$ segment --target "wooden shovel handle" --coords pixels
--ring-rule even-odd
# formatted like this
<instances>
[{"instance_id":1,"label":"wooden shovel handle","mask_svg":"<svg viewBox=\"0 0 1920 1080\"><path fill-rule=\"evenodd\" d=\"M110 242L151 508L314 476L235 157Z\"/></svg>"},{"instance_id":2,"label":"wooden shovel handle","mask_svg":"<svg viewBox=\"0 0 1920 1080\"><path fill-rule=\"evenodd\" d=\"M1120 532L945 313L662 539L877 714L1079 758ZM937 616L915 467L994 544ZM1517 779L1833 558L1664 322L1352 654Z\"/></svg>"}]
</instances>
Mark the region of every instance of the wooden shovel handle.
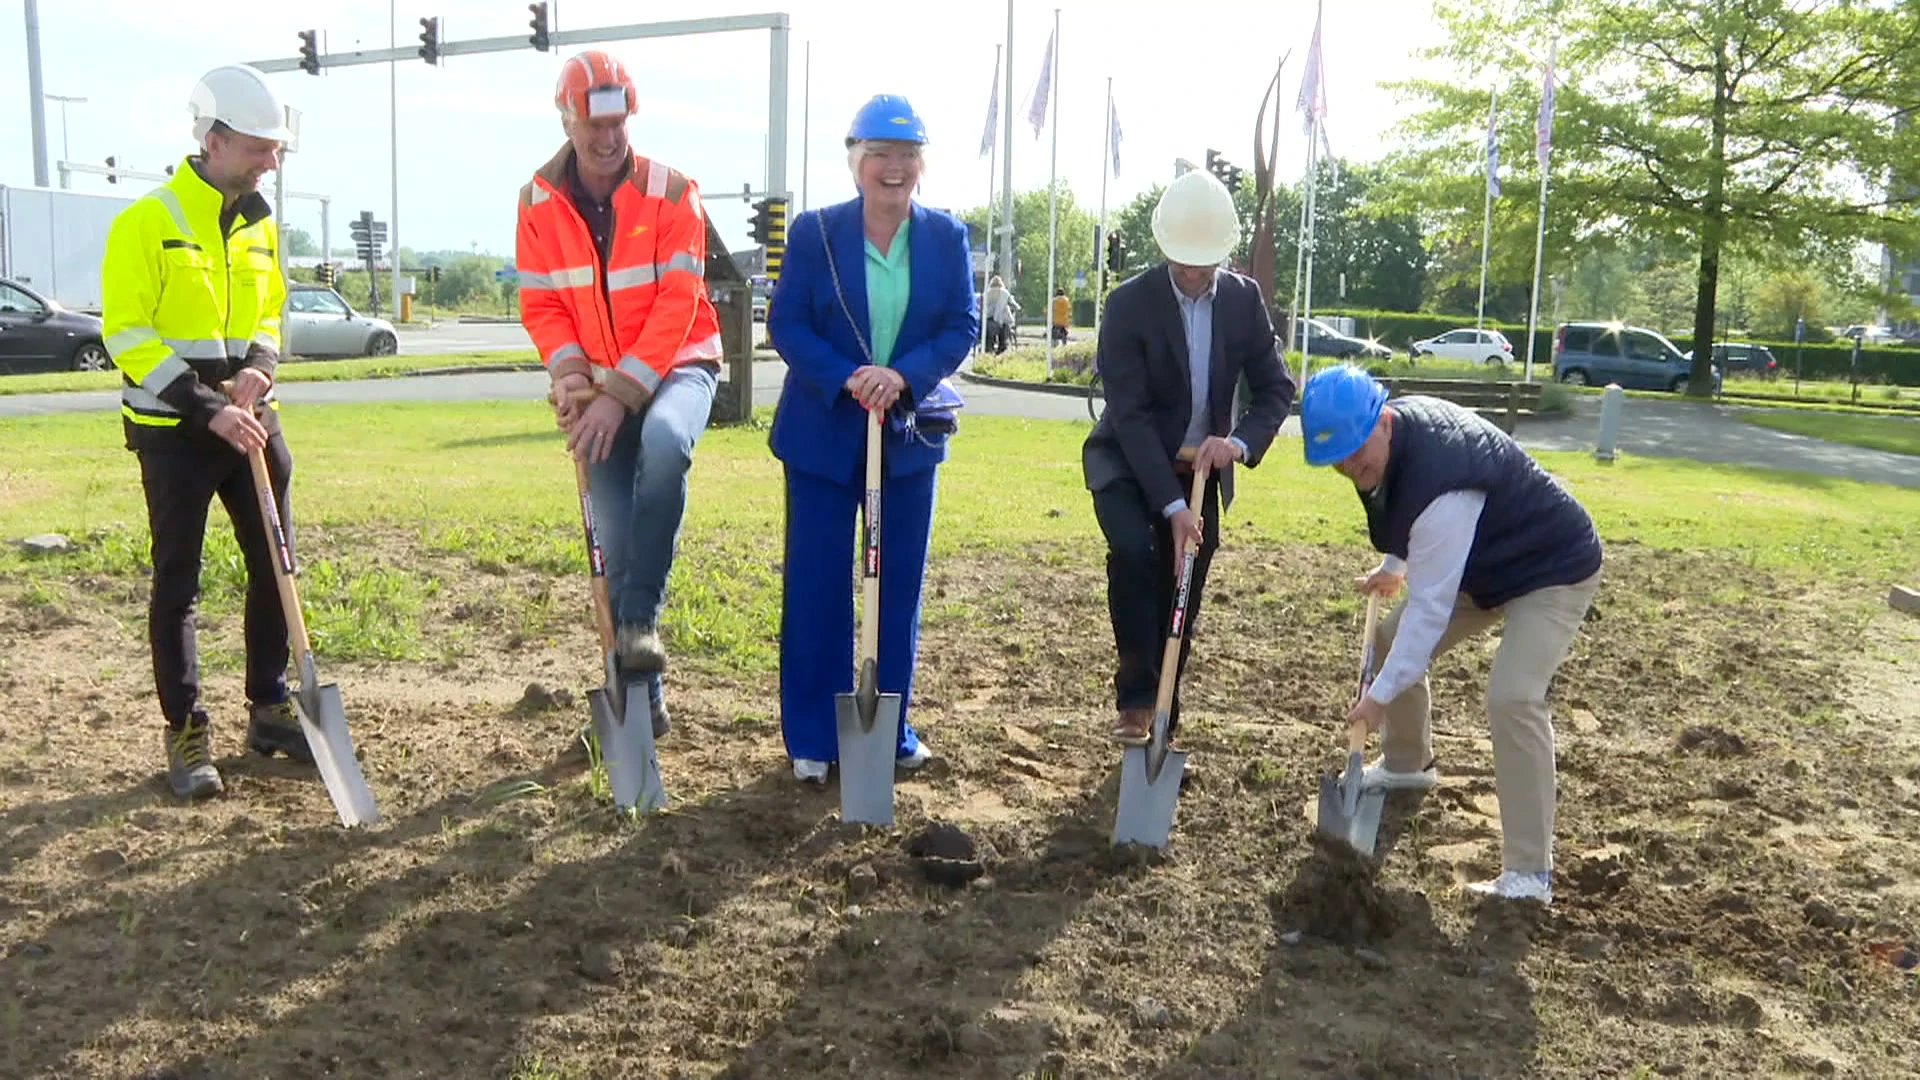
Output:
<instances>
[{"instance_id":1,"label":"wooden shovel handle","mask_svg":"<svg viewBox=\"0 0 1920 1080\"><path fill-rule=\"evenodd\" d=\"M1368 692L1376 672L1374 663L1375 635L1378 623L1379 595L1369 590L1361 643L1361 658L1356 703ZM1356 721L1349 726L1348 737L1349 753L1358 753L1364 750L1368 734L1364 723Z\"/></svg>"},{"instance_id":2,"label":"wooden shovel handle","mask_svg":"<svg viewBox=\"0 0 1920 1080\"><path fill-rule=\"evenodd\" d=\"M275 496L272 482L263 450L256 449L247 453L258 505L261 515L289 636L289 643L296 658L307 656L312 649L295 580L297 567Z\"/></svg>"},{"instance_id":3,"label":"wooden shovel handle","mask_svg":"<svg viewBox=\"0 0 1920 1080\"><path fill-rule=\"evenodd\" d=\"M866 455L861 582L863 607L857 659L863 669L869 660L877 664L880 622L879 613L879 576L881 525L881 490L883 479L883 443L882 413L877 410L868 410L866 437Z\"/></svg>"},{"instance_id":4,"label":"wooden shovel handle","mask_svg":"<svg viewBox=\"0 0 1920 1080\"><path fill-rule=\"evenodd\" d=\"M1176 573L1174 603L1164 650L1156 701L1156 712L1170 712L1178 680L1180 647L1188 631L1187 602L1191 579L1190 565L1186 560L1184 547L1176 557ZM1198 515L1204 510L1203 500L1208 471L1204 465L1194 470L1188 506Z\"/></svg>"}]
</instances>

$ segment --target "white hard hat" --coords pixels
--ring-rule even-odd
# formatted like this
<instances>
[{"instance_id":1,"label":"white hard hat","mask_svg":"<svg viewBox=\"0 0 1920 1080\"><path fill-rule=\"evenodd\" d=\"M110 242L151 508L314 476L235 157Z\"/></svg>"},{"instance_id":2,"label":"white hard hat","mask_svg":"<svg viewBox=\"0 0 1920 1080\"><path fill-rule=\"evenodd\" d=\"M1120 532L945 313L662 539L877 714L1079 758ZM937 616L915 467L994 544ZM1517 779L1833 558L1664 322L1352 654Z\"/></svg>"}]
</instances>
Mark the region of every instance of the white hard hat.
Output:
<instances>
[{"instance_id":1,"label":"white hard hat","mask_svg":"<svg viewBox=\"0 0 1920 1080\"><path fill-rule=\"evenodd\" d=\"M1208 172L1195 170L1178 177L1165 191L1154 209L1151 220L1152 233L1163 255L1171 262L1193 266L1216 265L1229 256L1239 241L1240 229L1232 195L1218 179Z\"/></svg>"},{"instance_id":2,"label":"white hard hat","mask_svg":"<svg viewBox=\"0 0 1920 1080\"><path fill-rule=\"evenodd\" d=\"M249 65L226 65L207 72L194 87L188 102L196 141L203 141L216 120L239 133L284 143L292 137L286 121L286 110L262 73Z\"/></svg>"}]
</instances>

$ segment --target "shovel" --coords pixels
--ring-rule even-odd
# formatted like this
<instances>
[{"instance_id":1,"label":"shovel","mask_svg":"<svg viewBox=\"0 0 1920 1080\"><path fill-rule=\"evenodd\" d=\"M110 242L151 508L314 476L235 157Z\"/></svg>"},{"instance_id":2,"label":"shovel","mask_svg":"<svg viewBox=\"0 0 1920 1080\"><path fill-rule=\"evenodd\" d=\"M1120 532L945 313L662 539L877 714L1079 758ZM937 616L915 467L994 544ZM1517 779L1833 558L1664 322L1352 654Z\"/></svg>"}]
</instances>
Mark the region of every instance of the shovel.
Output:
<instances>
[{"instance_id":1,"label":"shovel","mask_svg":"<svg viewBox=\"0 0 1920 1080\"><path fill-rule=\"evenodd\" d=\"M589 467L585 461L575 458L575 471L591 577L595 619L605 667L605 686L587 691L593 731L608 774L615 807L624 811L637 807L646 813L663 809L668 801L659 770L646 679L623 680L619 671L604 553L600 543L592 505ZM596 391L576 392L575 401L590 400Z\"/></svg>"},{"instance_id":2,"label":"shovel","mask_svg":"<svg viewBox=\"0 0 1920 1080\"><path fill-rule=\"evenodd\" d=\"M881 412L869 409L861 574L863 594L858 656L858 681L854 693L836 694L836 723L840 776L842 821L891 826L894 818L894 773L902 711L902 696L897 693L879 693L877 686L882 460Z\"/></svg>"},{"instance_id":3,"label":"shovel","mask_svg":"<svg viewBox=\"0 0 1920 1080\"><path fill-rule=\"evenodd\" d=\"M1145 746L1127 748L1123 753L1120 790L1112 843L1116 845L1135 843L1158 849L1168 843L1187 755L1169 748L1172 705L1178 681L1180 652L1185 633L1192 574L1200 544L1188 544L1182 553L1168 637L1165 645L1150 739ZM1208 470L1202 465L1195 467L1188 505L1198 513L1202 508Z\"/></svg>"},{"instance_id":4,"label":"shovel","mask_svg":"<svg viewBox=\"0 0 1920 1080\"><path fill-rule=\"evenodd\" d=\"M297 570L278 509L263 449L254 449L248 455L257 499L272 547L274 570L291 646L299 663L299 684L290 701L317 768L344 827L371 825L380 820L374 798L359 767L340 692L335 683L320 683L295 581Z\"/></svg>"},{"instance_id":5,"label":"shovel","mask_svg":"<svg viewBox=\"0 0 1920 1080\"><path fill-rule=\"evenodd\" d=\"M1329 774L1322 774L1317 817L1319 833L1330 840L1345 844L1361 855L1372 856L1385 797L1384 789L1363 790L1364 751L1367 735L1365 723L1354 723L1348 730L1348 758L1345 774L1337 779ZM1365 695L1375 674L1375 632L1378 616L1379 597L1370 591L1364 627L1358 698Z\"/></svg>"}]
</instances>

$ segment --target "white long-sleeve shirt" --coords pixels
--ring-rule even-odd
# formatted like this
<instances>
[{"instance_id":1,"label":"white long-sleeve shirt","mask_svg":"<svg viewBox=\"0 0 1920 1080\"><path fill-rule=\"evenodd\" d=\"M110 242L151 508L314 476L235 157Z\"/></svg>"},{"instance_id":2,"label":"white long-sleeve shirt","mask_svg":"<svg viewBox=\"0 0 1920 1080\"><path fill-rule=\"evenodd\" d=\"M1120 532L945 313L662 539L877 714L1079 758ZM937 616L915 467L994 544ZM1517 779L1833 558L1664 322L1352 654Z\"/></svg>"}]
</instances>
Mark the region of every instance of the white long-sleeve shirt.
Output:
<instances>
[{"instance_id":1,"label":"white long-sleeve shirt","mask_svg":"<svg viewBox=\"0 0 1920 1080\"><path fill-rule=\"evenodd\" d=\"M1380 568L1390 573L1406 573L1407 596L1393 644L1368 691L1369 698L1385 706L1424 677L1435 651L1451 620L1457 602L1459 587L1485 502L1485 493L1475 490L1457 490L1436 497L1415 520L1410 531L1407 560L1388 555Z\"/></svg>"}]
</instances>

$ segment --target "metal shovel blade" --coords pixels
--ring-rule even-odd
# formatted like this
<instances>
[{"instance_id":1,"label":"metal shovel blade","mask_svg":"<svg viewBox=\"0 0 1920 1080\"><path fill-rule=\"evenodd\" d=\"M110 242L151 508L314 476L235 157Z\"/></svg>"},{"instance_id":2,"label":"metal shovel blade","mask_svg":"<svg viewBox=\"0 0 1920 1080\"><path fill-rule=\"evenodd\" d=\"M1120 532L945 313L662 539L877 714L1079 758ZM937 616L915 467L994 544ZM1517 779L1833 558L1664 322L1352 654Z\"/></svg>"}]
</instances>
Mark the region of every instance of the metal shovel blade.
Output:
<instances>
[{"instance_id":1,"label":"metal shovel blade","mask_svg":"<svg viewBox=\"0 0 1920 1080\"><path fill-rule=\"evenodd\" d=\"M1155 777L1151 774L1150 747L1128 747L1123 754L1118 804L1112 838L1113 846L1135 843L1157 849L1164 848L1170 838L1187 755L1185 751L1165 749L1164 739L1161 744L1163 757Z\"/></svg>"},{"instance_id":2,"label":"metal shovel blade","mask_svg":"<svg viewBox=\"0 0 1920 1080\"><path fill-rule=\"evenodd\" d=\"M1384 789L1361 790L1359 770L1350 769L1344 778L1326 774L1321 776L1317 816L1317 831L1326 838L1346 844L1362 855L1373 855L1385 797Z\"/></svg>"},{"instance_id":3,"label":"metal shovel blade","mask_svg":"<svg viewBox=\"0 0 1920 1080\"><path fill-rule=\"evenodd\" d=\"M842 820L846 822L890 826L894 820L894 774L902 711L902 696L896 693L878 693L873 699L870 723L863 724L858 694L836 694L836 719Z\"/></svg>"},{"instance_id":4,"label":"metal shovel blade","mask_svg":"<svg viewBox=\"0 0 1920 1080\"><path fill-rule=\"evenodd\" d=\"M603 692L589 691L596 729L600 732L602 760L607 770L615 806L622 810L638 809L647 814L666 808L668 798L660 772L652 729L650 701L645 681L628 681L619 696L624 707L616 712L611 698Z\"/></svg>"},{"instance_id":5,"label":"metal shovel blade","mask_svg":"<svg viewBox=\"0 0 1920 1080\"><path fill-rule=\"evenodd\" d=\"M1150 783L1158 782L1169 752L1171 718L1169 710L1157 710L1153 719L1150 738L1145 750L1146 777Z\"/></svg>"},{"instance_id":6,"label":"metal shovel blade","mask_svg":"<svg viewBox=\"0 0 1920 1080\"><path fill-rule=\"evenodd\" d=\"M348 727L343 701L337 685L306 683L292 698L296 715L325 787L344 826L349 828L376 823L380 819L374 797L363 776Z\"/></svg>"}]
</instances>

